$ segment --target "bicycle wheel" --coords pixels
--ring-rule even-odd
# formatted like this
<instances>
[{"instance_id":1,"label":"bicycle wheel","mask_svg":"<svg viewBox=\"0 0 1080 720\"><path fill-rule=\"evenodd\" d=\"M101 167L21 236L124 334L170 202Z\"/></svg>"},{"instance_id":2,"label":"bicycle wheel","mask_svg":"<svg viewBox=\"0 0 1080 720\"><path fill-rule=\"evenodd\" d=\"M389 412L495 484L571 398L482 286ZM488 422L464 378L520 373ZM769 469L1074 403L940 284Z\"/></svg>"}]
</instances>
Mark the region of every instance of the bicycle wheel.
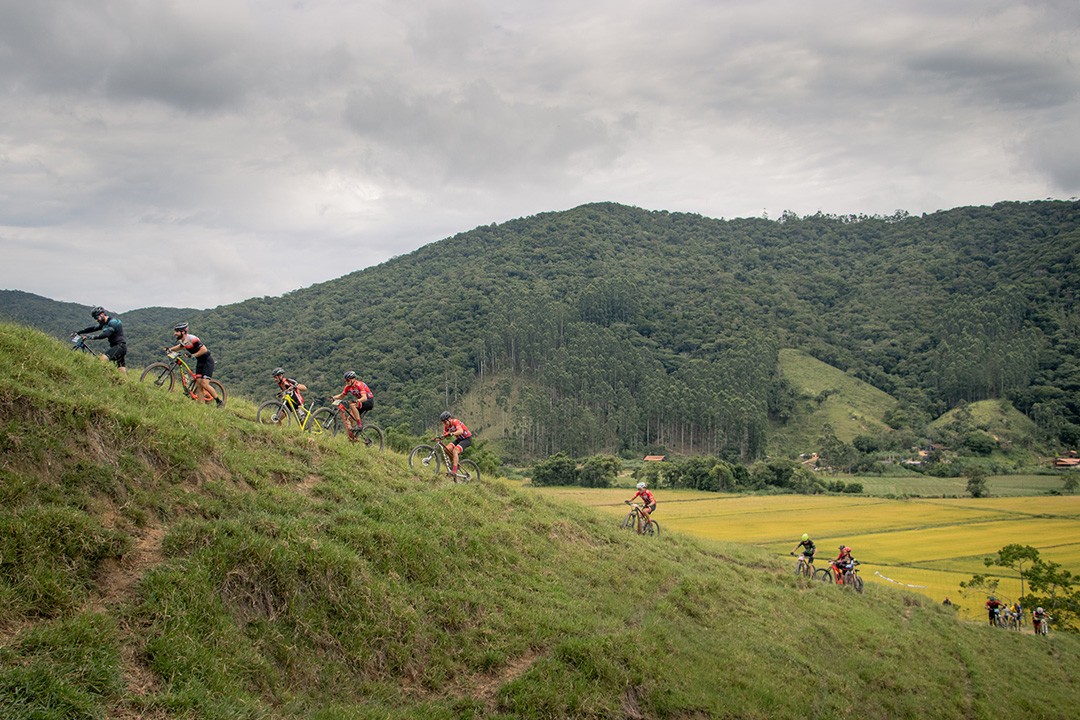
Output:
<instances>
[{"instance_id":1,"label":"bicycle wheel","mask_svg":"<svg viewBox=\"0 0 1080 720\"><path fill-rule=\"evenodd\" d=\"M313 413L313 417L308 422L308 427L311 432L316 434L327 433L336 434L337 416L331 408L324 407L317 410Z\"/></svg>"},{"instance_id":2,"label":"bicycle wheel","mask_svg":"<svg viewBox=\"0 0 1080 720\"><path fill-rule=\"evenodd\" d=\"M660 537L660 527L657 521L651 520L645 528L643 534L648 536Z\"/></svg>"},{"instance_id":3,"label":"bicycle wheel","mask_svg":"<svg viewBox=\"0 0 1080 720\"><path fill-rule=\"evenodd\" d=\"M223 385L218 381L214 379L209 379L208 382L216 398L220 400L220 403L214 403L218 409L225 407L227 399L226 393ZM193 378L184 386L185 392L191 397L201 403L206 403L197 385L197 381Z\"/></svg>"},{"instance_id":4,"label":"bicycle wheel","mask_svg":"<svg viewBox=\"0 0 1080 720\"><path fill-rule=\"evenodd\" d=\"M438 475L440 467L440 460L437 448L430 445L421 444L413 448L410 453L408 461L410 468L416 472Z\"/></svg>"},{"instance_id":5,"label":"bicycle wheel","mask_svg":"<svg viewBox=\"0 0 1080 720\"><path fill-rule=\"evenodd\" d=\"M635 524L635 515L632 511L626 515L626 517L620 522L619 527L621 529L634 530Z\"/></svg>"},{"instance_id":6,"label":"bicycle wheel","mask_svg":"<svg viewBox=\"0 0 1080 720\"><path fill-rule=\"evenodd\" d=\"M169 391L173 390L174 379L172 371L172 365L166 363L161 362L150 364L145 368L140 377L140 382L149 381L156 387Z\"/></svg>"},{"instance_id":7,"label":"bicycle wheel","mask_svg":"<svg viewBox=\"0 0 1080 720\"><path fill-rule=\"evenodd\" d=\"M282 401L267 401L258 406L256 419L258 424L267 425L275 425L279 427L288 427L291 423L291 414L283 406Z\"/></svg>"},{"instance_id":8,"label":"bicycle wheel","mask_svg":"<svg viewBox=\"0 0 1080 720\"><path fill-rule=\"evenodd\" d=\"M371 449L381 453L383 451L385 443L385 435L382 429L376 425L372 424L365 424L361 429L356 440Z\"/></svg>"},{"instance_id":9,"label":"bicycle wheel","mask_svg":"<svg viewBox=\"0 0 1080 720\"><path fill-rule=\"evenodd\" d=\"M227 394L223 384L214 379L210 379L209 383L215 395L221 402L216 406L219 408L224 408L227 402Z\"/></svg>"},{"instance_id":10,"label":"bicycle wheel","mask_svg":"<svg viewBox=\"0 0 1080 720\"><path fill-rule=\"evenodd\" d=\"M828 584L832 584L834 581L831 571L825 567L814 571L813 578L818 581Z\"/></svg>"},{"instance_id":11,"label":"bicycle wheel","mask_svg":"<svg viewBox=\"0 0 1080 720\"><path fill-rule=\"evenodd\" d=\"M864 583L860 575L854 574L852 579L852 583L851 585L857 593L863 593L864 589Z\"/></svg>"},{"instance_id":12,"label":"bicycle wheel","mask_svg":"<svg viewBox=\"0 0 1080 720\"><path fill-rule=\"evenodd\" d=\"M459 461L457 474L453 478L455 483L468 483L474 481L479 482L480 478L480 472L476 463L470 460L465 459Z\"/></svg>"}]
</instances>

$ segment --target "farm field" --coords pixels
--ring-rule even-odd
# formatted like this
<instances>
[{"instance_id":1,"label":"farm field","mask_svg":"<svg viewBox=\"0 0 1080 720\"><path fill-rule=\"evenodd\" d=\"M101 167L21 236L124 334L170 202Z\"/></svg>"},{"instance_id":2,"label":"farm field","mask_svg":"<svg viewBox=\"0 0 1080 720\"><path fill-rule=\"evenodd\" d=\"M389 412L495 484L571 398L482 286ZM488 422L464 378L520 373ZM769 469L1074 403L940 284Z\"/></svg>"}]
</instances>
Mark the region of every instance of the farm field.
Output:
<instances>
[{"instance_id":1,"label":"farm field","mask_svg":"<svg viewBox=\"0 0 1080 720\"><path fill-rule=\"evenodd\" d=\"M834 558L841 543L851 546L862 563L860 572L871 588L876 584L906 588L940 601L948 595L965 618L981 618L985 594L961 593L958 584L977 573L1010 572L984 566L983 559L1010 543L1036 546L1042 556L1076 572L1080 567L1080 496L1022 496L981 498L924 498L902 499L837 495L784 495L764 496L711 493L687 490L660 490L656 517L665 532L680 532L704 538L751 544L785 557L804 532L809 532L818 545L820 559ZM634 493L629 489L561 488L536 488L537 492L591 506L620 519L627 512L623 501ZM998 597L1010 601L1021 595L1018 577L999 575Z\"/></svg>"}]
</instances>

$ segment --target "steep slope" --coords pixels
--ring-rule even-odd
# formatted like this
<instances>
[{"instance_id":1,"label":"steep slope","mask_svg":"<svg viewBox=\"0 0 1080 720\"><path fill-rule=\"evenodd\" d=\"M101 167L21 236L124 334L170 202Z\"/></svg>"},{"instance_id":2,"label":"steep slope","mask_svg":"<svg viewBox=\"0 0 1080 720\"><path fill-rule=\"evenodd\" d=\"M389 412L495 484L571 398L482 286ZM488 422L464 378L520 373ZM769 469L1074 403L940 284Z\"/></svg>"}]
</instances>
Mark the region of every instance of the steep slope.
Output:
<instances>
[{"instance_id":1,"label":"steep slope","mask_svg":"<svg viewBox=\"0 0 1080 720\"><path fill-rule=\"evenodd\" d=\"M0 715L6 718L57 717L256 718L707 717L1066 717L1080 702L1074 674L1080 645L1071 635L1043 639L960 625L949 612L918 597L876 588L864 597L801 584L757 550L669 536L654 542L622 534L588 508L557 505L497 481L464 487L413 475L395 452L375 457L345 443L272 432L251 423L252 407L240 401L220 412L154 392L32 330L0 324L0 413ZM1039 677L1040 693L1000 677Z\"/></svg>"}]
</instances>

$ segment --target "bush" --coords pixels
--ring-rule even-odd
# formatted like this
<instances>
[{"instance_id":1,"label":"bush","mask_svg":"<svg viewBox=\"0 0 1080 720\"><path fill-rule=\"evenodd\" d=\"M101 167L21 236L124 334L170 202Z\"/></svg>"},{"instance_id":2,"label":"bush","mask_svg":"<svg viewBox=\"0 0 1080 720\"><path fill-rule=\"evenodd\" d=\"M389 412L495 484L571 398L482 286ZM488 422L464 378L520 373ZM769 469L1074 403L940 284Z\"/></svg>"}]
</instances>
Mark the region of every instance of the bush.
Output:
<instances>
[{"instance_id":1,"label":"bush","mask_svg":"<svg viewBox=\"0 0 1080 720\"><path fill-rule=\"evenodd\" d=\"M531 484L539 486L574 485L576 480L576 463L565 454L561 452L535 464L532 469Z\"/></svg>"},{"instance_id":2,"label":"bush","mask_svg":"<svg viewBox=\"0 0 1080 720\"><path fill-rule=\"evenodd\" d=\"M581 468L577 470L577 483L583 487L598 488L612 487L621 468L621 464L617 457L606 455L594 455L584 461Z\"/></svg>"}]
</instances>

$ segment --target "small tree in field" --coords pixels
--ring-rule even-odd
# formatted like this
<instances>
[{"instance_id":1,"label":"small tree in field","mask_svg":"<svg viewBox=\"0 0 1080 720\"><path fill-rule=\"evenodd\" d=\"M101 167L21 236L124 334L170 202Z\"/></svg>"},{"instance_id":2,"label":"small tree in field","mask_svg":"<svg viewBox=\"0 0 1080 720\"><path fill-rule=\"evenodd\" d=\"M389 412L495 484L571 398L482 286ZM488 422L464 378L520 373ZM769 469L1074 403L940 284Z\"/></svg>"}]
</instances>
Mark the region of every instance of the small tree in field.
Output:
<instances>
[{"instance_id":1,"label":"small tree in field","mask_svg":"<svg viewBox=\"0 0 1080 720\"><path fill-rule=\"evenodd\" d=\"M989 493L987 486L987 473L979 467L969 469L966 473L967 481L966 491L974 498L988 497Z\"/></svg>"},{"instance_id":2,"label":"small tree in field","mask_svg":"<svg viewBox=\"0 0 1080 720\"><path fill-rule=\"evenodd\" d=\"M1015 544L1009 544L1000 549L996 556L985 558L984 562L987 567L995 566L1013 569L1018 573L1021 583L1021 596L1025 595L1024 588L1024 570L1025 564L1029 566L1040 561L1038 549L1031 546Z\"/></svg>"}]
</instances>

